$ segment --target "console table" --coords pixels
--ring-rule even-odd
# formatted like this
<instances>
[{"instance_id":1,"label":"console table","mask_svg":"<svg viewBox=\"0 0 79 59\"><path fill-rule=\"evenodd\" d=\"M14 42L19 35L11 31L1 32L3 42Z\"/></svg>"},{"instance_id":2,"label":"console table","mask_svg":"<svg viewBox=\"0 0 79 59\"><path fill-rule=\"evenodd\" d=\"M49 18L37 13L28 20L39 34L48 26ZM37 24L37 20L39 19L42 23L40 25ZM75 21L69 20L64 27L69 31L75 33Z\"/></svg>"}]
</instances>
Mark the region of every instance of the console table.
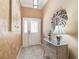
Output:
<instances>
[{"instance_id":1,"label":"console table","mask_svg":"<svg viewBox=\"0 0 79 59\"><path fill-rule=\"evenodd\" d=\"M44 44L44 49L45 51L44 56L48 58L46 59L68 59L68 45L66 43L62 42L61 41L60 45L57 45L56 41L55 40L51 41L44 39L43 44L44 42L43 46Z\"/></svg>"}]
</instances>

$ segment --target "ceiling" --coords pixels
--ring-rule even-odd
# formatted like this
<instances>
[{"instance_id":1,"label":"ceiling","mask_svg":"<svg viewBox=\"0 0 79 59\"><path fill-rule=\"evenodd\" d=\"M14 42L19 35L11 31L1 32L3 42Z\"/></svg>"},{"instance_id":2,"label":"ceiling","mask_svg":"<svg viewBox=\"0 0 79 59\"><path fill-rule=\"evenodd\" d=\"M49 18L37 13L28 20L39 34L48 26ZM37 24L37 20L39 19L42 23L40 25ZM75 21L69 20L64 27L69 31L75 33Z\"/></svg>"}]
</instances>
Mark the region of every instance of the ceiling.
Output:
<instances>
[{"instance_id":1,"label":"ceiling","mask_svg":"<svg viewBox=\"0 0 79 59\"><path fill-rule=\"evenodd\" d=\"M19 0L21 1L21 5L24 7L28 7L33 8L33 0ZM47 2L49 0L39 0L39 8L37 9L42 9Z\"/></svg>"}]
</instances>

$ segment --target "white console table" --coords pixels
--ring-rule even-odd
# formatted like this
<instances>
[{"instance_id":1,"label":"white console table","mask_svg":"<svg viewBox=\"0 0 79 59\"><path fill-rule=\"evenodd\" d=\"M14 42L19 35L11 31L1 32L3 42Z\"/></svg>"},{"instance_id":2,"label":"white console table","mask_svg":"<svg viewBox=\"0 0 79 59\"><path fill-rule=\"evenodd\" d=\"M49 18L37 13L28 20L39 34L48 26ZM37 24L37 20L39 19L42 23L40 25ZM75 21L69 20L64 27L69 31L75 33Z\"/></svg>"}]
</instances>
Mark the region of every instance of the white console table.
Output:
<instances>
[{"instance_id":1,"label":"white console table","mask_svg":"<svg viewBox=\"0 0 79 59\"><path fill-rule=\"evenodd\" d=\"M68 45L66 43L62 42L61 41L60 45L57 45L57 42L55 40L51 41L44 39L43 43L44 42L43 46L44 45L45 52L44 55L45 57L46 55L47 59L68 59Z\"/></svg>"}]
</instances>

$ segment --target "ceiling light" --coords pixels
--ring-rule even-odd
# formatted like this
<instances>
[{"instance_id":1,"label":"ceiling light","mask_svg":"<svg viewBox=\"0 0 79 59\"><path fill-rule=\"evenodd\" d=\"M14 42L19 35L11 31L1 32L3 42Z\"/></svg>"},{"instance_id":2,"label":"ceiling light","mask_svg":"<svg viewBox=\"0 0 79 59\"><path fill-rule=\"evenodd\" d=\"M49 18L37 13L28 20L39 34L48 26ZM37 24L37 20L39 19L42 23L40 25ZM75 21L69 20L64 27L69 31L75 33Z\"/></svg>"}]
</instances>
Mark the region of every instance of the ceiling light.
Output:
<instances>
[{"instance_id":1,"label":"ceiling light","mask_svg":"<svg viewBox=\"0 0 79 59\"><path fill-rule=\"evenodd\" d=\"M33 8L38 8L38 0L33 0Z\"/></svg>"}]
</instances>

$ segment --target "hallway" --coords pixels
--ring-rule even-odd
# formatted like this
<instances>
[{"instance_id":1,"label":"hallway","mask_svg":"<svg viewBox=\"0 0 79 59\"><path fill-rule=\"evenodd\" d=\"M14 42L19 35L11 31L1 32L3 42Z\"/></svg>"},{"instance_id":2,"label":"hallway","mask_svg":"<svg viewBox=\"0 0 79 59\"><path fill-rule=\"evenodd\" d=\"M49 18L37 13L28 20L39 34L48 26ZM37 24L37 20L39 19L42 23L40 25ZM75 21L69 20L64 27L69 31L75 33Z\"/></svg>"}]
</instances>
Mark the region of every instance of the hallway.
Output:
<instances>
[{"instance_id":1,"label":"hallway","mask_svg":"<svg viewBox=\"0 0 79 59\"><path fill-rule=\"evenodd\" d=\"M43 47L39 45L37 45L33 46L24 48L21 48L20 52L17 57L17 59L45 59L43 55L44 53Z\"/></svg>"}]
</instances>

